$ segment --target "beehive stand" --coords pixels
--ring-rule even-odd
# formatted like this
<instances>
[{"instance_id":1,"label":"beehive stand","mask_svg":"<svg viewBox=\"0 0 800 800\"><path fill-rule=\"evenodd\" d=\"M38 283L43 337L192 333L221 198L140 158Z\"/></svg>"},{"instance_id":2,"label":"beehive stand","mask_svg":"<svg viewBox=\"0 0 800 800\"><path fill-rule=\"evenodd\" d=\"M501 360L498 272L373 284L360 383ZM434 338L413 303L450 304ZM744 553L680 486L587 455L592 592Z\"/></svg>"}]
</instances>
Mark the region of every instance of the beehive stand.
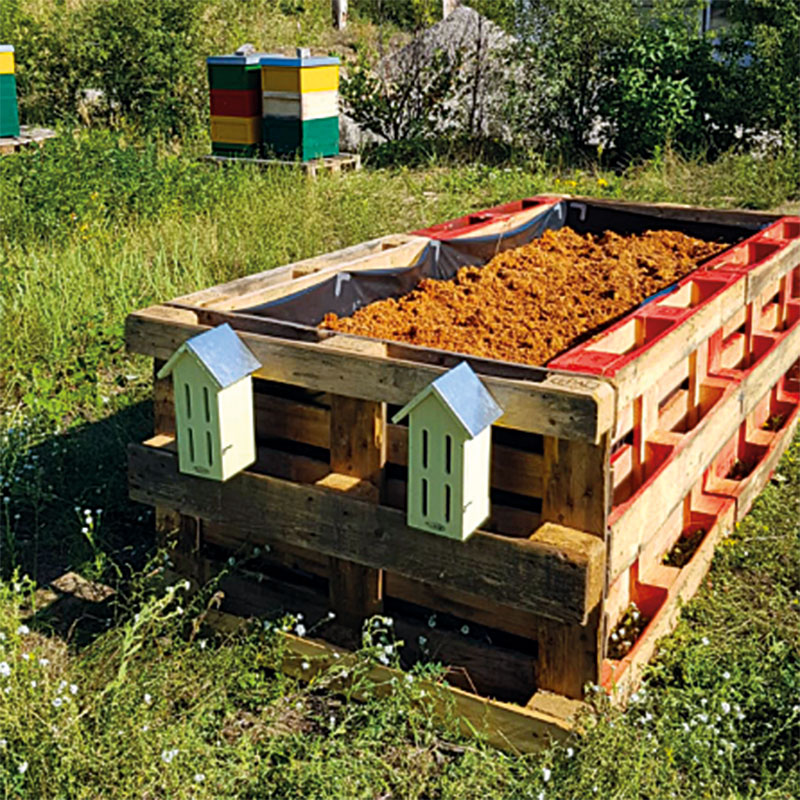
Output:
<instances>
[{"instance_id":1,"label":"beehive stand","mask_svg":"<svg viewBox=\"0 0 800 800\"><path fill-rule=\"evenodd\" d=\"M800 219L749 212L552 197L533 198L471 215L412 235L394 235L215 287L131 314L127 323L127 347L162 364L187 338L226 321L261 363L254 377L258 460L252 468L220 485L178 472L170 381L155 380L155 437L129 448L130 496L156 507L160 530L176 543L175 560L183 573L202 583L231 555L244 560L242 572L223 580L228 612L257 615L284 610L303 611L312 625L334 608L338 619L319 628L327 642L354 645L361 620L381 611L394 617L405 663L429 656L451 666L448 681L459 688L458 711L499 745L523 751L540 748L549 733L562 736L588 682L601 684L620 698L635 685L658 640L674 626L681 602L693 594L709 565L715 544L750 507L796 430L800 397ZM432 349L338 334L260 315L249 309L314 287L338 274L410 266L433 240L461 240L508 232L555 205L574 228L588 223L635 232L649 227L678 228L698 236L724 233L733 246L652 301L542 368L476 358L465 358L505 412L492 428L491 517L464 543L409 528L405 519L407 428L387 422L393 413L464 357ZM650 621L624 659L608 658L608 636L633 600ZM682 568L664 566L663 557L678 539L701 528L706 532L698 549ZM304 639L295 649L326 647Z\"/></svg>"},{"instance_id":2,"label":"beehive stand","mask_svg":"<svg viewBox=\"0 0 800 800\"><path fill-rule=\"evenodd\" d=\"M215 163L221 166L233 164L248 164L263 168L280 167L300 170L312 178L322 174L338 174L361 170L361 158L359 154L341 153L335 156L320 158L315 158L305 161L270 158L251 158L210 155L204 156L203 160Z\"/></svg>"}]
</instances>

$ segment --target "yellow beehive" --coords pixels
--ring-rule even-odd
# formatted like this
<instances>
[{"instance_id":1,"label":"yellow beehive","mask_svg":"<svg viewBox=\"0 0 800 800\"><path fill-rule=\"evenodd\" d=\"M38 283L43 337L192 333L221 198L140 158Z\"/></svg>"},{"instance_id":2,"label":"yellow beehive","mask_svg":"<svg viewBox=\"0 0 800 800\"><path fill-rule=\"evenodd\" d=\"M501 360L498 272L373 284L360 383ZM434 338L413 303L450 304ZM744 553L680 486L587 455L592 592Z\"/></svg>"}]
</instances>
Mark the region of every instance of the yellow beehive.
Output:
<instances>
[{"instance_id":1,"label":"yellow beehive","mask_svg":"<svg viewBox=\"0 0 800 800\"><path fill-rule=\"evenodd\" d=\"M396 423L409 415L408 454L407 525L461 541L467 538L489 517L491 425L504 413L465 361L434 381L406 405L392 420Z\"/></svg>"},{"instance_id":2,"label":"yellow beehive","mask_svg":"<svg viewBox=\"0 0 800 800\"><path fill-rule=\"evenodd\" d=\"M173 376L176 429L180 472L224 482L256 461L255 435L253 419L252 375L261 365L229 325L225 324L190 339L181 346L158 373L159 378Z\"/></svg>"},{"instance_id":3,"label":"yellow beehive","mask_svg":"<svg viewBox=\"0 0 800 800\"><path fill-rule=\"evenodd\" d=\"M0 50L0 74L15 74L15 62L14 51L10 49L6 50Z\"/></svg>"},{"instance_id":4,"label":"yellow beehive","mask_svg":"<svg viewBox=\"0 0 800 800\"><path fill-rule=\"evenodd\" d=\"M261 135L261 117L211 116L211 137L214 142L237 144L255 144L259 142Z\"/></svg>"},{"instance_id":5,"label":"yellow beehive","mask_svg":"<svg viewBox=\"0 0 800 800\"><path fill-rule=\"evenodd\" d=\"M313 67L314 60L307 58L306 63L310 62L312 66L276 66L271 64L262 64L262 90L268 92L279 92L296 94L300 93L328 91L338 91L339 81L339 64L326 64ZM331 59L315 59L319 61L327 61Z\"/></svg>"}]
</instances>

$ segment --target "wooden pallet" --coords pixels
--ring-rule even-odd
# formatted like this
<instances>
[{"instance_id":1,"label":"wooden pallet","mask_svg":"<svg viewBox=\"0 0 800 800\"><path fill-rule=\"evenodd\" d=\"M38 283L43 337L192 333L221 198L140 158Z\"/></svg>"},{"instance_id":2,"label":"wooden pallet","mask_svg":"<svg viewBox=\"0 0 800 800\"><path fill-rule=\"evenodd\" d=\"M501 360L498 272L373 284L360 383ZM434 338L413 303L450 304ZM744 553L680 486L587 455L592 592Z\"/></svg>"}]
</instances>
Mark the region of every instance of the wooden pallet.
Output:
<instances>
[{"instance_id":1,"label":"wooden pallet","mask_svg":"<svg viewBox=\"0 0 800 800\"><path fill-rule=\"evenodd\" d=\"M419 680L416 685L428 695L427 707L441 720L454 720L460 724L461 733L466 736L480 735L493 746L515 754L538 752L554 741L563 740L569 736L585 708L583 703L545 692L537 692L524 704L504 702L482 697L448 683ZM285 642L286 654L281 668L286 673L306 682L333 666L347 670L353 663L353 657L348 651L321 639L302 638L290 633L278 632ZM379 696L389 696L404 677L397 669L376 664L365 674ZM246 627L246 613L237 615L212 611L207 616L208 623L219 632L230 633ZM332 688L345 689L346 681L338 681ZM356 700L362 699L359 694L351 695Z\"/></svg>"},{"instance_id":2,"label":"wooden pallet","mask_svg":"<svg viewBox=\"0 0 800 800\"><path fill-rule=\"evenodd\" d=\"M35 145L42 146L46 140L57 136L56 132L50 129L36 128L29 126L20 126L20 135L17 137L0 137L0 155L5 155L17 152L26 146Z\"/></svg>"},{"instance_id":3,"label":"wooden pallet","mask_svg":"<svg viewBox=\"0 0 800 800\"><path fill-rule=\"evenodd\" d=\"M185 339L222 322L230 323L262 364L254 379L258 458L255 466L225 484L213 484L177 472L170 381L155 381L156 437L129 452L131 497L157 507L161 531L169 534L183 572L203 581L229 556L251 559L258 546L255 574L267 576L259 591L228 584L230 611L264 614L282 598L321 616L333 607L344 630L356 631L365 617L390 610L412 644L432 614L451 621L436 642L436 655L461 675L461 689L520 703L549 692L580 701L586 683L600 683L623 699L708 568L716 543L748 509L795 432L800 404L800 261L793 222L761 214L569 199L568 220L591 202L603 211L740 229L742 242L718 263L690 276L678 290L602 333L598 352L630 356L609 375L466 358L506 412L492 432L492 515L483 528L464 544L423 533L405 526L406 428L388 423L389 407L401 406L463 357L452 353L333 333L257 316L246 309L313 287L339 273L411 265L430 242L425 236L397 234L208 289L130 315L127 325L128 348L163 363ZM651 621L624 659L608 659L608 635L633 600ZM662 557L679 538L700 525L706 532L700 547L682 568L663 566ZM660 336L644 341L626 339L646 315L667 317ZM736 256L764 234L781 244L756 260ZM514 228L514 210L479 224L503 232ZM735 481L728 475L736 458L749 461L752 470ZM412 645L404 654L409 663L420 654ZM248 605L242 598L263 596L265 602ZM456 634L465 625L477 636ZM519 210L529 220L532 204Z\"/></svg>"},{"instance_id":4,"label":"wooden pallet","mask_svg":"<svg viewBox=\"0 0 800 800\"><path fill-rule=\"evenodd\" d=\"M336 174L361 170L361 158L360 154L342 153L335 156L314 159L307 161L276 159L250 158L210 155L203 156L203 160L221 165L240 164L249 164L264 168L273 167L288 167L302 170L305 174L314 177L322 173Z\"/></svg>"}]
</instances>

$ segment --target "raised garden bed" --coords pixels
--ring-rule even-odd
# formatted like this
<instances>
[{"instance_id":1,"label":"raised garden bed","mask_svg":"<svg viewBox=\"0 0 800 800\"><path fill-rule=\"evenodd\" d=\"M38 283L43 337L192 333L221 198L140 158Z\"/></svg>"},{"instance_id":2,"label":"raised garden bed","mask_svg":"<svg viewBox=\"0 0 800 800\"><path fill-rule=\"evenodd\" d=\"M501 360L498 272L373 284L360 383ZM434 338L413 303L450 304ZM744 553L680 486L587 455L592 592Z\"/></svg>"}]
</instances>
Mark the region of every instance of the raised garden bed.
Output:
<instances>
[{"instance_id":1,"label":"raised garden bed","mask_svg":"<svg viewBox=\"0 0 800 800\"><path fill-rule=\"evenodd\" d=\"M796 430L800 400L800 226L793 219L749 212L598 201L587 198L529 198L504 211L486 210L433 236L399 234L214 287L130 315L127 328L128 347L162 364L187 338L227 321L261 364L254 376L257 462L226 483L216 484L178 472L170 380L155 380L156 437L130 449L130 496L157 507L160 531L175 545L175 561L184 573L203 582L230 557L248 560L248 574L228 579L225 588L228 609L245 615L304 609L310 626L335 609L340 638L374 613L391 613L404 635L407 661L429 655L451 666L451 681L478 695L484 730L515 749L534 749L566 724L550 697L580 700L586 683L601 683L618 698L628 691L706 572L716 543L748 509ZM663 292L540 366L322 329L326 313L346 317L376 301L409 294L422 280L452 277L568 225L580 238L610 230L622 238L663 230L729 246ZM464 359L505 412L491 429L490 518L466 543L408 528L404 511L408 473L407 427L389 422L392 413ZM622 653L609 649L610 638L633 602L648 623ZM680 538L702 528L706 535L682 567L663 563ZM726 478L736 458L754 462L750 474L737 481ZM432 633L427 621L433 614L444 623ZM777 415L784 420L776 431L767 422Z\"/></svg>"}]
</instances>

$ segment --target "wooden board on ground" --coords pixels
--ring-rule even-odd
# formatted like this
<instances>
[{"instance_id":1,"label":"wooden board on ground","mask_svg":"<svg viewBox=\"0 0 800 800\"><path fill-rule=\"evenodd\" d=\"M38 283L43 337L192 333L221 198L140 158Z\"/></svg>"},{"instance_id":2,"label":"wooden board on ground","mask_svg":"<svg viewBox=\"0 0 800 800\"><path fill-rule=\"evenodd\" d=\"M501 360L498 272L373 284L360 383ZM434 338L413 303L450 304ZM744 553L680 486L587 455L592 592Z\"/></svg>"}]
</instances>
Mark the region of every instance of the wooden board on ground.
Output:
<instances>
[{"instance_id":1,"label":"wooden board on ground","mask_svg":"<svg viewBox=\"0 0 800 800\"><path fill-rule=\"evenodd\" d=\"M462 736L483 736L490 745L514 754L539 752L553 741L562 741L570 735L580 715L587 707L582 703L538 691L525 706L488 699L446 684L418 680L417 685L426 692L434 714L440 719L457 720ZM319 640L308 639L281 632L286 648L286 654L282 667L285 672L306 682L333 666L347 670L355 658L351 653ZM379 694L391 694L405 676L400 670L375 664L366 675ZM240 617L213 611L206 618L209 624L220 631L233 632L244 628L248 622ZM338 685L343 690L347 684L342 680ZM364 699L356 694L355 699Z\"/></svg>"},{"instance_id":2,"label":"wooden board on ground","mask_svg":"<svg viewBox=\"0 0 800 800\"><path fill-rule=\"evenodd\" d=\"M0 137L0 155L6 155L18 152L22 149L32 145L42 146L47 139L53 138L58 135L54 130L29 126L20 126L20 135L17 137Z\"/></svg>"}]
</instances>

